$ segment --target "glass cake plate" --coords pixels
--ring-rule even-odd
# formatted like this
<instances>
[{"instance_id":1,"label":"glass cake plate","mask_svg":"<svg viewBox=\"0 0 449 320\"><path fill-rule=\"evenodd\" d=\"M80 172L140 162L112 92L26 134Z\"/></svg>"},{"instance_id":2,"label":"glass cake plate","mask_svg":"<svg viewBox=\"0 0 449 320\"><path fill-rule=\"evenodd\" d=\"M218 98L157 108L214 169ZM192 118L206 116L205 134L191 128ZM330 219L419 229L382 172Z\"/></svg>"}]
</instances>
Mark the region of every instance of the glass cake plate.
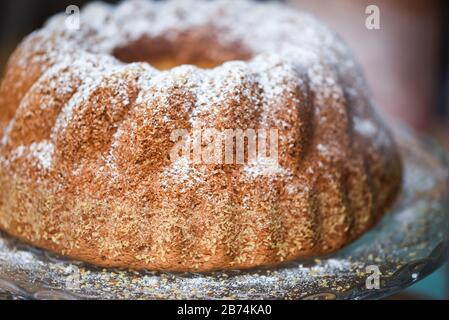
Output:
<instances>
[{"instance_id":1,"label":"glass cake plate","mask_svg":"<svg viewBox=\"0 0 449 320\"><path fill-rule=\"evenodd\" d=\"M299 260L276 268L204 273L177 273L102 269L79 262L71 261L50 253L24 244L0 232L0 299L380 299L398 292L427 276L443 264L449 253L449 179L447 154L436 144L429 140L415 137L403 129L397 129L396 137L404 159L405 171L404 186L400 200L379 224L357 241L334 254L317 259Z\"/></svg>"}]
</instances>

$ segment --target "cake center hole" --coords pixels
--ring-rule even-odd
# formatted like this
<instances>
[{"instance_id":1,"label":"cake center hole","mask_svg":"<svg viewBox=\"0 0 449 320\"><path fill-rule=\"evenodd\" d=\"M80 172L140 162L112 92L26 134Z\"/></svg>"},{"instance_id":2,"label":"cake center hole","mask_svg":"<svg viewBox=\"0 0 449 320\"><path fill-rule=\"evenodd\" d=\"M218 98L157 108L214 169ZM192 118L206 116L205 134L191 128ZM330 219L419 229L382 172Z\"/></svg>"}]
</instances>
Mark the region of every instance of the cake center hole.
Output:
<instances>
[{"instance_id":1,"label":"cake center hole","mask_svg":"<svg viewBox=\"0 0 449 320\"><path fill-rule=\"evenodd\" d=\"M201 37L195 37L185 35L178 36L176 40L171 41L161 38L154 39L142 38L123 47L116 48L113 53L116 58L125 63L142 62L146 62L160 70L167 70L185 64L194 65L200 68L209 69L220 65L227 61L238 60L249 60L252 56L238 44L226 46L220 45L212 39Z\"/></svg>"}]
</instances>

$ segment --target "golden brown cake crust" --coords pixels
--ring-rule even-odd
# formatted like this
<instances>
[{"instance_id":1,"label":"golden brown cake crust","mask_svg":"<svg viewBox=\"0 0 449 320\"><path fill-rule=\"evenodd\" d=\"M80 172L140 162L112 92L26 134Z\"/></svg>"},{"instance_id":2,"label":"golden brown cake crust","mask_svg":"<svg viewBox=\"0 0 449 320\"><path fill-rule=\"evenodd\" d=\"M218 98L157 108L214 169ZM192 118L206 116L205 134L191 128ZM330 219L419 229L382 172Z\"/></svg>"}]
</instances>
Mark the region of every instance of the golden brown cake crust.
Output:
<instances>
[{"instance_id":1,"label":"golden brown cake crust","mask_svg":"<svg viewBox=\"0 0 449 320\"><path fill-rule=\"evenodd\" d=\"M116 7L95 3L83 9L81 30L72 31L64 27L64 16L56 16L43 28L26 38L10 59L0 90L0 228L31 244L101 266L175 271L249 268L332 252L357 238L380 219L396 198L401 186L401 160L390 133L372 107L363 78L347 49L335 35L309 16L278 4L261 4L248 1L230 2L172 1L161 3L142 1L126 1ZM279 131L279 169L265 169L252 164L217 165L193 164L185 159L171 161L168 156L173 146L169 133L183 127L191 133L197 127L217 130L275 128ZM169 52L170 58L182 63L219 64L214 69L204 69L185 65L165 71L157 70L146 63L124 63L164 58L164 52ZM223 63L232 59L246 60Z\"/></svg>"}]
</instances>

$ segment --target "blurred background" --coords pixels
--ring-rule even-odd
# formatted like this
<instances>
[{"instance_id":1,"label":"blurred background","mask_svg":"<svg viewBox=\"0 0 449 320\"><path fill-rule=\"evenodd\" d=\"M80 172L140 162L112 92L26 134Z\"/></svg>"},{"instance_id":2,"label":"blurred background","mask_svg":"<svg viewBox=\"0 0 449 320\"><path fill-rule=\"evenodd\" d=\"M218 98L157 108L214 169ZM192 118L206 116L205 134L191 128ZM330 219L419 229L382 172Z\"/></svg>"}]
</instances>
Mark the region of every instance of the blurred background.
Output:
<instances>
[{"instance_id":1,"label":"blurred background","mask_svg":"<svg viewBox=\"0 0 449 320\"><path fill-rule=\"evenodd\" d=\"M309 11L335 29L347 42L363 67L375 101L377 105L390 120L404 123L421 133L431 135L448 147L449 139L449 2L441 0L296 0L283 0L293 6ZM58 12L64 12L67 6L72 5L82 6L87 0L15 0L0 2L0 70L2 74L8 57L22 38L42 25L48 17ZM446 266L431 276L395 298L422 298L449 299L449 267ZM365 22L369 15L365 11L368 5L376 5L380 11L380 29L367 29ZM112 3L119 1L105 1Z\"/></svg>"}]
</instances>

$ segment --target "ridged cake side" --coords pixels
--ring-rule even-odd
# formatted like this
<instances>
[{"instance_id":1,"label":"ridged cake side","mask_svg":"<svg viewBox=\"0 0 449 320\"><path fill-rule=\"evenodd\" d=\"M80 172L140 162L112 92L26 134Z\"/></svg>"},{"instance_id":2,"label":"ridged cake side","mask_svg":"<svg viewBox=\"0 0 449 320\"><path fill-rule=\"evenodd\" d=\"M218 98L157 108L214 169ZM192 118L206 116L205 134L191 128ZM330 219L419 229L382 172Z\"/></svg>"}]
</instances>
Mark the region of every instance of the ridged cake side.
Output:
<instances>
[{"instance_id":1,"label":"ridged cake side","mask_svg":"<svg viewBox=\"0 0 449 320\"><path fill-rule=\"evenodd\" d=\"M248 1L172 1L161 3L142 1L126 1L116 7L93 3L82 11L81 31L70 31L64 28L64 16L56 16L42 29L28 36L11 58L0 91L0 228L34 245L99 265L166 270L205 270L247 268L332 252L358 237L383 215L397 196L401 183L401 161L390 133L373 109L362 76L347 49L335 36L311 17L277 4L261 4ZM279 132L279 167L275 169L257 165L196 165L183 158L173 162L168 156L173 146L169 133L183 127L191 133L197 128L233 129L276 128ZM227 60L233 48L252 57L247 61L230 61L212 69L182 66L165 71L157 70L146 63L123 63L113 57L114 51L146 38L182 43L187 52L202 40L229 50L209 50L210 59Z\"/></svg>"}]
</instances>

